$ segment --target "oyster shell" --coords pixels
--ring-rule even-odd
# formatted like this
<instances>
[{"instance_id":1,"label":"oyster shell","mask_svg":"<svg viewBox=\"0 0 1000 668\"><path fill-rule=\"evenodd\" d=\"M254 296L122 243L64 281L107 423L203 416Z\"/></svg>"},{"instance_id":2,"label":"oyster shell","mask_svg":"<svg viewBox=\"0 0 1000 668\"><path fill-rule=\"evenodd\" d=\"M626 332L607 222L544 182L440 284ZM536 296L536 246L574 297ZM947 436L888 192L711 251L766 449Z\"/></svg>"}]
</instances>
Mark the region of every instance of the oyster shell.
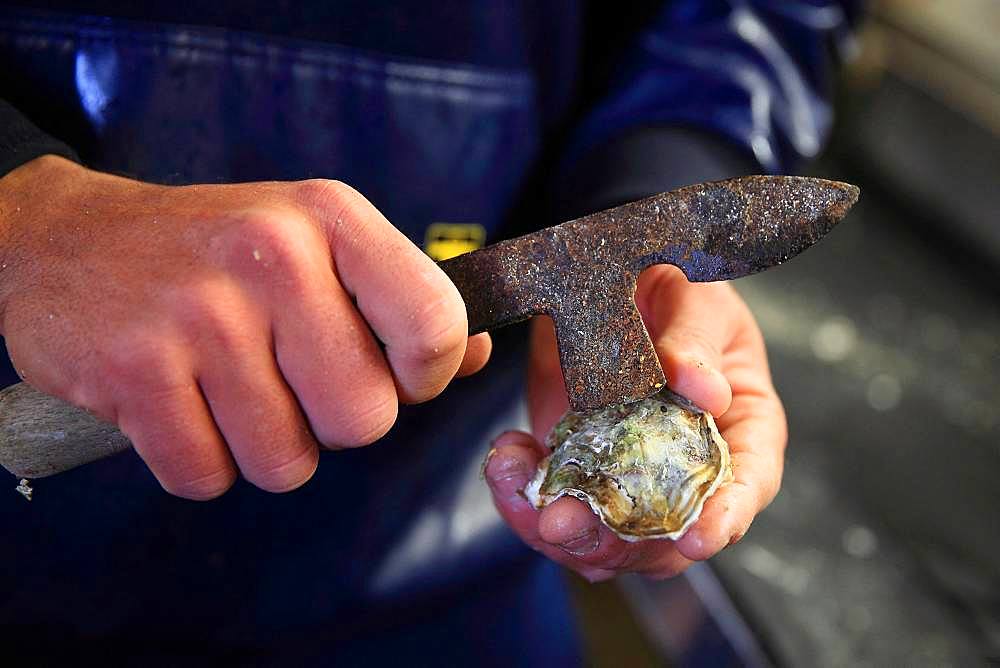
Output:
<instances>
[{"instance_id":1,"label":"oyster shell","mask_svg":"<svg viewBox=\"0 0 1000 668\"><path fill-rule=\"evenodd\" d=\"M729 449L716 427L712 416L682 397L664 388L655 395L639 402L609 408L587 414L567 412L547 437L546 445L554 451L540 463L537 474L525 489L525 495L536 508L544 507L564 495L571 495L587 503L603 522L622 539L632 541L657 538L679 539L699 517L705 501L723 484L732 479Z\"/></svg>"}]
</instances>

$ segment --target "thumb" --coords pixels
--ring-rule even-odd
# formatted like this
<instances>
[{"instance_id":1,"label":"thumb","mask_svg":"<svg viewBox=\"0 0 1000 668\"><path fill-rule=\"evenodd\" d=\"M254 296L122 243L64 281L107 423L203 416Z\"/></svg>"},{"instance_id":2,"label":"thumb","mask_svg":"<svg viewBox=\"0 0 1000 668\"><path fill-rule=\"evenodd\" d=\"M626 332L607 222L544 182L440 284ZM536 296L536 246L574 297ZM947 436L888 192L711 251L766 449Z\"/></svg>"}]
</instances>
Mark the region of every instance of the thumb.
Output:
<instances>
[{"instance_id":1,"label":"thumb","mask_svg":"<svg viewBox=\"0 0 1000 668\"><path fill-rule=\"evenodd\" d=\"M568 409L568 401L560 365L554 325L550 318L543 316L532 318L531 326L530 349L526 391L532 432L539 441L544 441L545 436Z\"/></svg>"},{"instance_id":2,"label":"thumb","mask_svg":"<svg viewBox=\"0 0 1000 668\"><path fill-rule=\"evenodd\" d=\"M723 414L732 402L732 389L722 371L724 354L734 336L738 314L734 312L741 302L732 298L732 288L727 284L691 284L676 267L663 265L652 268L641 275L637 292L637 301L646 321L670 388L716 416Z\"/></svg>"}]
</instances>

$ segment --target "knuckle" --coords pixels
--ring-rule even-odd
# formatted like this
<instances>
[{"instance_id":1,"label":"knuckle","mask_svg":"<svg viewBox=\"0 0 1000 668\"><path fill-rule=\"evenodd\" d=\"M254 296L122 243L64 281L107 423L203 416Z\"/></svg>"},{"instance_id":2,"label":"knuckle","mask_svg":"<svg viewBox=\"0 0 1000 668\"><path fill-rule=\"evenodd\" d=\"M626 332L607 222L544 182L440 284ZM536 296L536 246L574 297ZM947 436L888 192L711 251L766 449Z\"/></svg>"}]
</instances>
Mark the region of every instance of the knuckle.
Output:
<instances>
[{"instance_id":1,"label":"knuckle","mask_svg":"<svg viewBox=\"0 0 1000 668\"><path fill-rule=\"evenodd\" d=\"M638 279L636 297L637 304L648 307L655 307L663 294L667 294L673 285L683 278L683 273L679 268L668 264L655 264L642 271Z\"/></svg>"},{"instance_id":2,"label":"knuckle","mask_svg":"<svg viewBox=\"0 0 1000 668\"><path fill-rule=\"evenodd\" d=\"M282 493L294 490L306 483L315 472L318 465L318 450L314 447L307 447L292 451L286 449L280 450L243 469L243 475L249 482L266 491L274 493Z\"/></svg>"},{"instance_id":3,"label":"knuckle","mask_svg":"<svg viewBox=\"0 0 1000 668\"><path fill-rule=\"evenodd\" d=\"M690 327L683 333L683 338L686 346L696 352L701 352L708 355L713 359L721 358L721 351L716 343L712 334L706 329L696 326Z\"/></svg>"},{"instance_id":4,"label":"knuckle","mask_svg":"<svg viewBox=\"0 0 1000 668\"><path fill-rule=\"evenodd\" d=\"M220 467L220 468L188 478L184 478L176 481L161 480L161 485L165 491L175 496L191 500L200 501L210 500L219 497L230 489L236 481L237 476L235 470L231 467Z\"/></svg>"},{"instance_id":5,"label":"knuckle","mask_svg":"<svg viewBox=\"0 0 1000 668\"><path fill-rule=\"evenodd\" d=\"M225 241L222 261L226 271L255 284L265 283L269 286L277 286L283 290L302 290L310 284L310 270L318 260L316 249L324 246L317 238L320 234L304 216L290 208L288 210L255 212L244 216Z\"/></svg>"},{"instance_id":6,"label":"knuckle","mask_svg":"<svg viewBox=\"0 0 1000 668\"><path fill-rule=\"evenodd\" d=\"M253 246L250 255L256 262L266 262L269 266L280 268L297 260L297 250L292 229L294 222L289 220L287 216L280 216L274 213L268 212L251 216L244 220L240 227L240 237Z\"/></svg>"},{"instance_id":7,"label":"knuckle","mask_svg":"<svg viewBox=\"0 0 1000 668\"><path fill-rule=\"evenodd\" d=\"M236 350L242 340L240 322L234 315L242 310L237 308L240 298L233 289L221 283L189 287L177 293L173 299L179 332L184 332L188 338L194 338L195 345L210 343L215 350Z\"/></svg>"},{"instance_id":8,"label":"knuckle","mask_svg":"<svg viewBox=\"0 0 1000 668\"><path fill-rule=\"evenodd\" d=\"M193 500L207 500L220 496L234 484L237 474L232 462L220 447L214 432L192 421L190 400L197 389L195 381L190 377L186 380L172 368L164 366L166 370L161 374L155 373L134 385L121 384L118 388L117 421L120 429L132 442L136 451L156 477L165 491L176 496Z\"/></svg>"},{"instance_id":9,"label":"knuckle","mask_svg":"<svg viewBox=\"0 0 1000 668\"><path fill-rule=\"evenodd\" d=\"M453 355L465 348L468 334L467 314L464 305L459 297L449 295L438 299L429 301L413 314L413 327L412 334L405 343L410 357L429 361Z\"/></svg>"},{"instance_id":10,"label":"knuckle","mask_svg":"<svg viewBox=\"0 0 1000 668\"><path fill-rule=\"evenodd\" d=\"M209 434L195 433L181 426L190 418L183 413L180 406L172 406L164 413L151 419L143 404L122 407L119 423L121 430L131 439L137 452L157 479L164 490L173 495L192 500L208 500L222 495L235 483L237 472L231 461L218 450ZM140 403L158 403L157 397L144 397Z\"/></svg>"},{"instance_id":11,"label":"knuckle","mask_svg":"<svg viewBox=\"0 0 1000 668\"><path fill-rule=\"evenodd\" d=\"M365 446L375 442L387 433L395 423L398 411L398 403L394 392L388 392L383 398L372 399L368 397L357 399L351 404L346 406L335 418L330 425L320 430L317 437L324 446L330 448L352 448Z\"/></svg>"},{"instance_id":12,"label":"knuckle","mask_svg":"<svg viewBox=\"0 0 1000 668\"><path fill-rule=\"evenodd\" d=\"M329 181L311 201L313 208L318 211L318 218L323 221L323 228L332 247L335 251L341 244L343 240L362 236L382 242L389 240L399 241L406 238L388 223L377 208L361 193L345 183L338 181Z\"/></svg>"},{"instance_id":13,"label":"knuckle","mask_svg":"<svg viewBox=\"0 0 1000 668\"><path fill-rule=\"evenodd\" d=\"M681 269L673 265L667 264L657 264L648 268L642 272L642 279L649 282L650 287L655 291L666 288L668 286L684 279L683 273Z\"/></svg>"},{"instance_id":14,"label":"knuckle","mask_svg":"<svg viewBox=\"0 0 1000 668\"><path fill-rule=\"evenodd\" d=\"M309 206L316 206L322 208L334 208L339 209L355 198L361 197L360 193L345 183L335 180L317 178L300 181L294 184L294 196L299 202Z\"/></svg>"},{"instance_id":15,"label":"knuckle","mask_svg":"<svg viewBox=\"0 0 1000 668\"><path fill-rule=\"evenodd\" d=\"M595 561L595 565L599 565L602 569L616 572L629 571L633 570L640 559L638 551L633 549L625 548L618 553L605 557L599 561Z\"/></svg>"},{"instance_id":16,"label":"knuckle","mask_svg":"<svg viewBox=\"0 0 1000 668\"><path fill-rule=\"evenodd\" d=\"M168 361L169 356L165 352L166 347L159 339L144 332L140 331L125 334L119 337L100 350L95 351L95 363L100 370L103 377L113 381L116 386L134 391L138 389L148 391L155 387L172 387L175 370Z\"/></svg>"},{"instance_id":17,"label":"knuckle","mask_svg":"<svg viewBox=\"0 0 1000 668\"><path fill-rule=\"evenodd\" d=\"M349 185L339 180L311 179L295 183L295 196L298 203L307 209L319 212L318 218L325 222L325 229L329 239L336 239L338 231L368 224L372 219L372 213L378 211L365 196Z\"/></svg>"}]
</instances>

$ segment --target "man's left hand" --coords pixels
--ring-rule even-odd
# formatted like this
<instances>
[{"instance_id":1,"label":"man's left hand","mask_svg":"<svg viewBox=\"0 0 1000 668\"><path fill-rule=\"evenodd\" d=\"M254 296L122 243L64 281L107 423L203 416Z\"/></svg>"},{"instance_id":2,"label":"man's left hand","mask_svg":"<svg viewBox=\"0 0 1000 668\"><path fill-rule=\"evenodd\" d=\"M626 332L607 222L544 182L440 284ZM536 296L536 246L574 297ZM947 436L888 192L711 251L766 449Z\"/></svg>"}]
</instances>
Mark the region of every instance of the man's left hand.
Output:
<instances>
[{"instance_id":1,"label":"man's left hand","mask_svg":"<svg viewBox=\"0 0 1000 668\"><path fill-rule=\"evenodd\" d=\"M779 488L787 433L783 408L771 382L763 339L751 313L732 287L726 283L690 284L676 267L660 265L641 274L635 299L654 343L670 388L713 414L731 452L735 479L709 498L698 521L678 540L623 541L601 523L583 502L567 496L538 511L526 500L522 490L535 473L538 462L549 453L540 441L568 408L551 321L537 317L533 324L528 382L528 399L534 436L521 432L506 432L496 440L485 472L496 506L510 527L531 547L594 582L625 572L637 572L660 579L678 574L695 561L705 560L742 537L756 514L769 504Z\"/></svg>"}]
</instances>

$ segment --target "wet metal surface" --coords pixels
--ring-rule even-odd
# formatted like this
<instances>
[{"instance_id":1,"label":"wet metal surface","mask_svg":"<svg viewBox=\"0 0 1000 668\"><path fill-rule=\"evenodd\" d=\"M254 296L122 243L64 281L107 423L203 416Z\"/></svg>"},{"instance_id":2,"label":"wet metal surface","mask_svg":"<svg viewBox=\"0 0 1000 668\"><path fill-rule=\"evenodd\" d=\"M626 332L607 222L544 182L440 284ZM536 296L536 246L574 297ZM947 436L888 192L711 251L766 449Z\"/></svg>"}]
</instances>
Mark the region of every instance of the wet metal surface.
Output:
<instances>
[{"instance_id":1,"label":"wet metal surface","mask_svg":"<svg viewBox=\"0 0 1000 668\"><path fill-rule=\"evenodd\" d=\"M470 334L497 328L540 314L550 315L555 323L563 374L572 410L584 411L640 400L656 392L666 382L653 347L634 302L635 284L642 269L665 262L679 267L692 282L736 279L782 263L818 241L843 217L858 197L858 189L848 184L813 178L769 176L753 176L695 185L614 208L498 244L441 263L441 267L457 285L468 307Z\"/></svg>"}]
</instances>

